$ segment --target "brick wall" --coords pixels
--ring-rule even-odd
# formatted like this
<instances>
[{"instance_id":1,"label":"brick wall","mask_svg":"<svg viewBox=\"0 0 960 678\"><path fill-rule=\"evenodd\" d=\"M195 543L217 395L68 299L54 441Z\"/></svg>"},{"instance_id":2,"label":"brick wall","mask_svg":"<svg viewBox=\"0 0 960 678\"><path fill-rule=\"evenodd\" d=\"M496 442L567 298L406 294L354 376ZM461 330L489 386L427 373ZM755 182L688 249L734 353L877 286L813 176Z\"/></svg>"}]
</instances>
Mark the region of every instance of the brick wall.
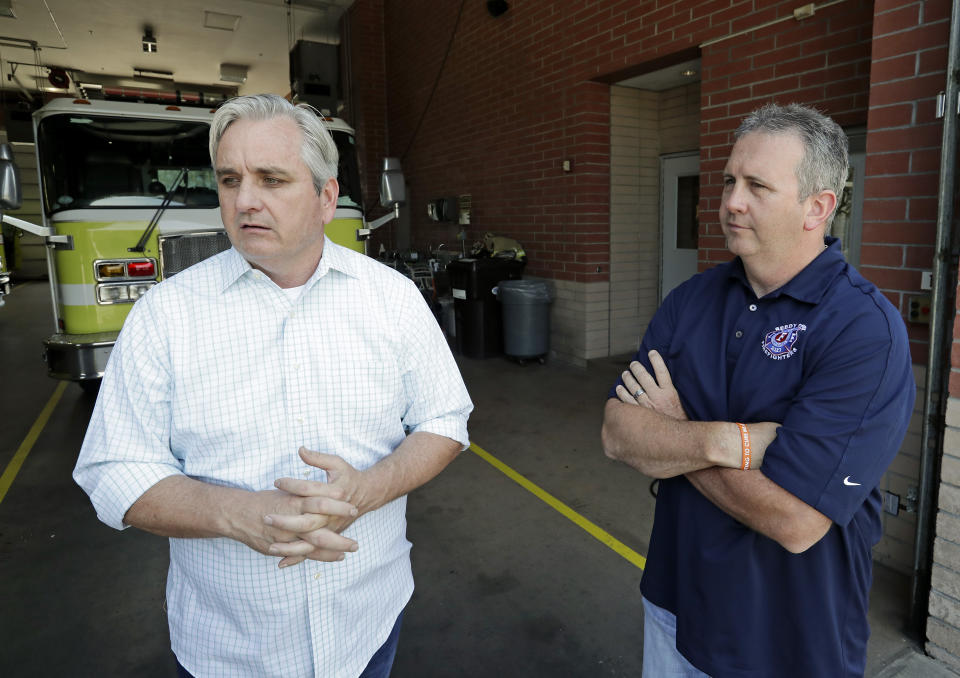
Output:
<instances>
[{"instance_id":1,"label":"brick wall","mask_svg":"<svg viewBox=\"0 0 960 678\"><path fill-rule=\"evenodd\" d=\"M937 193L942 125L935 117L935 96L944 87L949 4L946 0L927 2L899 0L877 2L873 42L864 213L863 240L861 259L863 273L883 290L895 305L905 313L909 296L920 293L921 270L931 270L936 226ZM914 363L926 363L928 326L909 323Z\"/></svg>"},{"instance_id":2,"label":"brick wall","mask_svg":"<svg viewBox=\"0 0 960 678\"><path fill-rule=\"evenodd\" d=\"M843 3L817 12L814 17L801 21L790 19L732 39L705 46L702 53L703 79L701 90L701 211L700 270L729 259L717 216L722 186L722 172L732 144L732 133L744 115L765 102L789 103L797 102L816 107L845 126L867 123L867 104L869 88L872 3L860 1ZM736 7L723 16L740 16L729 24L735 30L784 16L793 8L780 4L762 12L750 13Z\"/></svg>"},{"instance_id":3,"label":"brick wall","mask_svg":"<svg viewBox=\"0 0 960 678\"><path fill-rule=\"evenodd\" d=\"M609 279L609 91L606 84L628 76L644 63L696 49L698 44L786 15L789 20L703 49L701 142L706 152L704 212L717 212L709 187L718 188L721 165L729 149L729 134L741 114L772 97L816 104L845 124L866 123L872 8L867 0L853 0L818 11L814 17L798 23L792 17L793 2L764 3L762 10L752 10L754 3L702 2L651 3L526 0L495 20L481 3L450 3L437 3L426 0L383 0L391 152L402 155L411 193L412 230L419 245L452 241L458 225L429 223L424 205L431 198L469 193L473 196L473 221L466 234L471 243L489 230L519 239L528 253L530 274L582 283ZM725 256L715 220L704 224L703 264ZM563 160L572 161L572 172L561 170ZM356 0L354 12L373 0Z\"/></svg>"}]
</instances>

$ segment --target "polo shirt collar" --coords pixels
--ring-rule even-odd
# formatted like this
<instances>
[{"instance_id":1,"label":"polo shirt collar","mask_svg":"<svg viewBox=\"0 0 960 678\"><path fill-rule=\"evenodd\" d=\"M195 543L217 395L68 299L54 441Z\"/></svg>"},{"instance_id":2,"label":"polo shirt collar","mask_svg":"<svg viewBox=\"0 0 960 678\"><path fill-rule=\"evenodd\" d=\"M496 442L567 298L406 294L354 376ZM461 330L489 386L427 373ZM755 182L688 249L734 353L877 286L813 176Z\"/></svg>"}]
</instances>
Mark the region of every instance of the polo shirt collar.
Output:
<instances>
[{"instance_id":1,"label":"polo shirt collar","mask_svg":"<svg viewBox=\"0 0 960 678\"><path fill-rule=\"evenodd\" d=\"M765 296L771 298L786 295L803 302L816 304L823 298L832 280L840 271L845 264L839 239L828 235L824 241L827 247L806 267L798 274L784 285ZM738 256L731 265L729 276L739 280L749 288L750 286L741 260Z\"/></svg>"}]
</instances>

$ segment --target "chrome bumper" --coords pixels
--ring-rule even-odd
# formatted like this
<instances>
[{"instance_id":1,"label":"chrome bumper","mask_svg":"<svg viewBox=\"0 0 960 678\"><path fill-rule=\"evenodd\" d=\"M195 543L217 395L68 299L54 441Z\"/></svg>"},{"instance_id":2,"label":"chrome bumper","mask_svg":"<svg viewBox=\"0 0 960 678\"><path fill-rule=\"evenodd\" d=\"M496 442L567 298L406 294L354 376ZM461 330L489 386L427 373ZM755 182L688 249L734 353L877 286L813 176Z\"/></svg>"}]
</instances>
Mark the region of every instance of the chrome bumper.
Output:
<instances>
[{"instance_id":1,"label":"chrome bumper","mask_svg":"<svg viewBox=\"0 0 960 678\"><path fill-rule=\"evenodd\" d=\"M108 359L119 333L115 331L80 335L56 334L44 339L44 359L48 366L48 375L57 379L77 381L102 378Z\"/></svg>"}]
</instances>

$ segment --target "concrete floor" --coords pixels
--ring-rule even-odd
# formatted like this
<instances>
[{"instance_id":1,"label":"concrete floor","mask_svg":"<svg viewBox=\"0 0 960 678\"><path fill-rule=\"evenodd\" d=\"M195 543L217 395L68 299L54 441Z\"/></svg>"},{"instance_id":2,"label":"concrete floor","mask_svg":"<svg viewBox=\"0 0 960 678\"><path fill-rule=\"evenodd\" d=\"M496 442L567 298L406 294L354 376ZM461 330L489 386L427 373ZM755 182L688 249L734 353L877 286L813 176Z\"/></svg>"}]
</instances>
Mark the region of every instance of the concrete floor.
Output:
<instances>
[{"instance_id":1,"label":"concrete floor","mask_svg":"<svg viewBox=\"0 0 960 678\"><path fill-rule=\"evenodd\" d=\"M641 570L469 450L431 483L410 496L408 516L417 589L407 611L393 678L468 677L640 676L642 640ZM98 522L86 497L69 477L93 403L75 384L68 386L0 505L0 665L4 676L175 676L164 611L166 541L131 529L119 534ZM458 361L477 408L469 423L472 441L640 554L645 555L654 502L646 478L605 458L598 445L604 396L625 358L597 360L584 369L554 364L521 366L504 359ZM56 388L40 360L41 341L52 325L45 282L19 285L0 311L0 471L6 468ZM872 636L867 676L953 675L918 653L917 643L903 632L910 580L878 566L871 601Z\"/></svg>"}]
</instances>

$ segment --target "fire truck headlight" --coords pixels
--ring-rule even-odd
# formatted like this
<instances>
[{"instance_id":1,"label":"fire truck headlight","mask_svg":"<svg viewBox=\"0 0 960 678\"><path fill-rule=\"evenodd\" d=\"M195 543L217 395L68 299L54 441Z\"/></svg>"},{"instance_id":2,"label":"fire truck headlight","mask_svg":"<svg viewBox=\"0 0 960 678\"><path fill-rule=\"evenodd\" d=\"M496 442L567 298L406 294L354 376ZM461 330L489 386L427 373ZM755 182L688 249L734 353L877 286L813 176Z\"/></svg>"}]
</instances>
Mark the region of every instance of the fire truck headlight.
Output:
<instances>
[{"instance_id":1,"label":"fire truck headlight","mask_svg":"<svg viewBox=\"0 0 960 678\"><path fill-rule=\"evenodd\" d=\"M128 287L130 300L134 301L147 292L155 283L153 282L149 282L147 283L142 283L130 284Z\"/></svg>"},{"instance_id":2,"label":"fire truck headlight","mask_svg":"<svg viewBox=\"0 0 960 678\"><path fill-rule=\"evenodd\" d=\"M128 286L120 284L121 285L97 285L97 298L100 303L107 304L125 302L130 300L130 296Z\"/></svg>"}]
</instances>

